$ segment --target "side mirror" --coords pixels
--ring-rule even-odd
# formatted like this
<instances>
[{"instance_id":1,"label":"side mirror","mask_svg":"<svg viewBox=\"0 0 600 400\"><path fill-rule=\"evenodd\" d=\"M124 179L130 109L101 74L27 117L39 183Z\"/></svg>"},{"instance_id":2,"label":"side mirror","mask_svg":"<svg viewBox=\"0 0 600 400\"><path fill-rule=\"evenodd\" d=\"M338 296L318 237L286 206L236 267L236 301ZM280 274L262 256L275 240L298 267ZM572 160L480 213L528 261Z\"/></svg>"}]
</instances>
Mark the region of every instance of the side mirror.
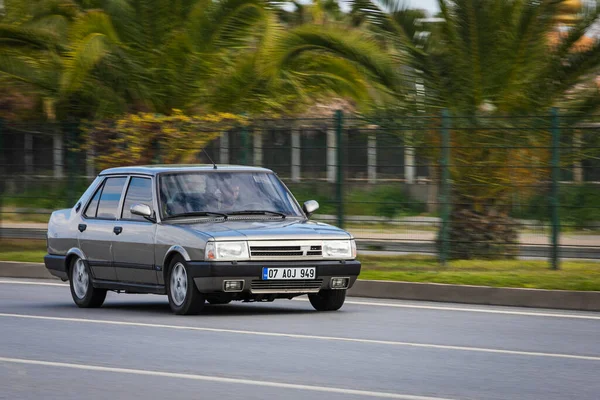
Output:
<instances>
[{"instance_id":1,"label":"side mirror","mask_svg":"<svg viewBox=\"0 0 600 400\"><path fill-rule=\"evenodd\" d=\"M303 205L303 210L308 218L309 217L319 208L319 205L317 201L313 200L308 200L310 201L306 201Z\"/></svg>"},{"instance_id":2,"label":"side mirror","mask_svg":"<svg viewBox=\"0 0 600 400\"><path fill-rule=\"evenodd\" d=\"M145 204L136 204L132 206L131 206L130 210L131 214L141 216L153 222L154 222L152 209L147 205Z\"/></svg>"}]
</instances>

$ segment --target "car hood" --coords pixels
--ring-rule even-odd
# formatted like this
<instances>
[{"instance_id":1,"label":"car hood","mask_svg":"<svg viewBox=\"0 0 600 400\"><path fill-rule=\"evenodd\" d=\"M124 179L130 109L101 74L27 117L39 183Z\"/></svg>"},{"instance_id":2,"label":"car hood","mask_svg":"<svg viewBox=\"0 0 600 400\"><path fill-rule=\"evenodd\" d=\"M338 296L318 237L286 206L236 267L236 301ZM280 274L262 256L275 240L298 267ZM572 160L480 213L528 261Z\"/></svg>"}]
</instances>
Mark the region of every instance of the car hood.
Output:
<instances>
[{"instance_id":1,"label":"car hood","mask_svg":"<svg viewBox=\"0 0 600 400\"><path fill-rule=\"evenodd\" d=\"M349 233L339 228L326 224L312 221L292 220L239 220L231 219L226 221L194 223L178 223L177 225L182 228L193 230L204 235L208 235L217 240L306 240L333 239L347 239L352 237Z\"/></svg>"}]
</instances>

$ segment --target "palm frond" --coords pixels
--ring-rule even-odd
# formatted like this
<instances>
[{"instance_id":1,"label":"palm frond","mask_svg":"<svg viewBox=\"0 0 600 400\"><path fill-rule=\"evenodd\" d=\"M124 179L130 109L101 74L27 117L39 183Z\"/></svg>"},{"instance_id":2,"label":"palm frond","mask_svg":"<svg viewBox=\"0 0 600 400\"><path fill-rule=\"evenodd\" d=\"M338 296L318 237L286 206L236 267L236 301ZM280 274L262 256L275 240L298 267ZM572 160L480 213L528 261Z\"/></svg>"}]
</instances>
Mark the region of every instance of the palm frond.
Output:
<instances>
[{"instance_id":1,"label":"palm frond","mask_svg":"<svg viewBox=\"0 0 600 400\"><path fill-rule=\"evenodd\" d=\"M0 46L11 48L24 48L41 49L55 51L65 50L59 43L59 39L57 35L44 29L29 28L25 27L2 24L0 24Z\"/></svg>"},{"instance_id":2,"label":"palm frond","mask_svg":"<svg viewBox=\"0 0 600 400\"><path fill-rule=\"evenodd\" d=\"M224 0L217 2L210 2L205 0L199 2L193 10L187 27L196 49L203 52L222 47L240 48L247 47L249 37L262 37L274 34L276 30L276 21L270 5L262 0Z\"/></svg>"},{"instance_id":3,"label":"palm frond","mask_svg":"<svg viewBox=\"0 0 600 400\"><path fill-rule=\"evenodd\" d=\"M400 87L394 67L390 59L373 40L369 40L363 33L352 31L343 31L321 27L309 26L303 26L285 33L269 53L265 65L265 70L268 75L275 76L281 71L287 70L295 64L296 60L309 54L324 54L338 57L351 63L361 70L370 80L381 84L390 91L399 91Z\"/></svg>"},{"instance_id":4,"label":"palm frond","mask_svg":"<svg viewBox=\"0 0 600 400\"><path fill-rule=\"evenodd\" d=\"M108 46L106 36L100 33L90 33L84 39L79 41L71 56L65 63L65 71L61 81L61 87L62 91L67 93L75 91L80 88L92 70L102 59L106 55Z\"/></svg>"}]
</instances>

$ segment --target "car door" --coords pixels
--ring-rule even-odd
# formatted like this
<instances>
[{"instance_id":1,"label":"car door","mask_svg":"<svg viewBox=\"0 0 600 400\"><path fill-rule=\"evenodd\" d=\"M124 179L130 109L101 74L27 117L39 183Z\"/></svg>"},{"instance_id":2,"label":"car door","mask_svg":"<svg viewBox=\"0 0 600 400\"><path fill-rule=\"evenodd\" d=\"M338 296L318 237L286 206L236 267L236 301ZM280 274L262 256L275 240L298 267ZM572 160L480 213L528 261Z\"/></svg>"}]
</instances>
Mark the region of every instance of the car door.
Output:
<instances>
[{"instance_id":1,"label":"car door","mask_svg":"<svg viewBox=\"0 0 600 400\"><path fill-rule=\"evenodd\" d=\"M120 202L127 178L121 175L120 177L109 177L104 180L84 210L81 222L78 227L78 239L80 248L86 256L94 278L98 280L117 281L116 269L113 264L112 243L114 235L113 231L119 208Z\"/></svg>"},{"instance_id":2,"label":"car door","mask_svg":"<svg viewBox=\"0 0 600 400\"><path fill-rule=\"evenodd\" d=\"M153 198L152 181L151 177L137 176L131 176L128 183L119 220L114 224L113 251L113 260L116 270L118 281L127 283L150 284L154 285L158 284L158 280L154 257L154 243L157 226L152 222L140 216L131 214L130 207L136 204L145 204L155 211Z\"/></svg>"}]
</instances>

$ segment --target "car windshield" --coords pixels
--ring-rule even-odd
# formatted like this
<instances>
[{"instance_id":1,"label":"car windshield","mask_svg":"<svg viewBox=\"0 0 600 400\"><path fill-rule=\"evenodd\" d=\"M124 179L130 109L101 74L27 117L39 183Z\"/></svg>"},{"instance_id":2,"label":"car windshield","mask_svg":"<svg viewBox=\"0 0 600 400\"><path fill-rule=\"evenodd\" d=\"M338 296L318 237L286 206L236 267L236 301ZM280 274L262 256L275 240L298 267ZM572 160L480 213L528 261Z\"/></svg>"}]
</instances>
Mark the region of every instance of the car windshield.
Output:
<instances>
[{"instance_id":1,"label":"car windshield","mask_svg":"<svg viewBox=\"0 0 600 400\"><path fill-rule=\"evenodd\" d=\"M160 190L161 212L163 218L182 216L202 215L206 216L240 215L247 214L274 217L299 217L303 215L297 204L290 193L274 174L262 172L222 172L188 172L161 174L159 180Z\"/></svg>"}]
</instances>

